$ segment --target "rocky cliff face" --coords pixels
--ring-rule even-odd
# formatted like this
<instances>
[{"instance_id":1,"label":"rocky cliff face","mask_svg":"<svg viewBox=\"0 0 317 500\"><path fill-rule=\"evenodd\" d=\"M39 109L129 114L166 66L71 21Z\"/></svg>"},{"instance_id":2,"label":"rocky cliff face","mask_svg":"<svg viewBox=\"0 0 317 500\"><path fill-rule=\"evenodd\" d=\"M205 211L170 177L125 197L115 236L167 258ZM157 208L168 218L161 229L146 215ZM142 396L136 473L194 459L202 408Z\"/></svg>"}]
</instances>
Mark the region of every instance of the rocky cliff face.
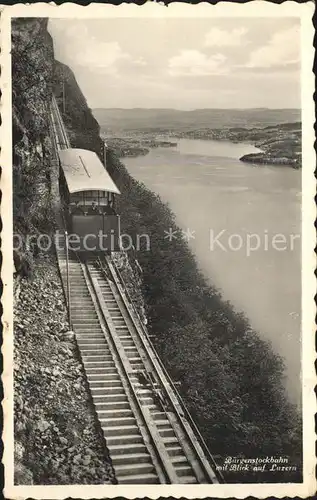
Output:
<instances>
[{"instance_id":1,"label":"rocky cliff face","mask_svg":"<svg viewBox=\"0 0 317 500\"><path fill-rule=\"evenodd\" d=\"M88 107L87 102L78 85L74 75L70 68L56 60L54 72L54 91L69 137L72 147L87 149L94 151L103 159L103 143L99 136L100 128L98 123Z\"/></svg>"},{"instance_id":2,"label":"rocky cliff face","mask_svg":"<svg viewBox=\"0 0 317 500\"><path fill-rule=\"evenodd\" d=\"M97 426L84 372L73 333L69 329L65 304L61 285L54 257L46 254L35 258L32 280L22 277L20 284L20 291L15 301L14 346L14 410L15 432L15 484L111 484L114 480L114 474L109 459L101 429Z\"/></svg>"},{"instance_id":3,"label":"rocky cliff face","mask_svg":"<svg viewBox=\"0 0 317 500\"><path fill-rule=\"evenodd\" d=\"M32 252L26 241L26 234L36 234L45 228L48 229L53 223L51 208L51 178L57 173L51 171L51 144L49 134L49 109L52 93L52 82L54 67L53 41L47 31L47 19L15 19L12 24L12 71L13 157L14 213L14 231L21 237L22 245L19 252L15 252L15 263L17 270L28 273L32 263Z\"/></svg>"},{"instance_id":4,"label":"rocky cliff face","mask_svg":"<svg viewBox=\"0 0 317 500\"><path fill-rule=\"evenodd\" d=\"M33 254L27 242L26 234L49 233L54 227L55 221L54 207L58 204L58 166L51 161L52 146L50 135L50 107L53 91L56 96L65 122L72 146L95 151L103 159L103 143L99 136L99 126L92 114L71 70L66 66L54 59L53 42L47 30L47 19L20 18L12 22L12 71L13 131L14 230L22 243L15 253L16 270L22 274L29 274L32 268Z\"/></svg>"}]
</instances>

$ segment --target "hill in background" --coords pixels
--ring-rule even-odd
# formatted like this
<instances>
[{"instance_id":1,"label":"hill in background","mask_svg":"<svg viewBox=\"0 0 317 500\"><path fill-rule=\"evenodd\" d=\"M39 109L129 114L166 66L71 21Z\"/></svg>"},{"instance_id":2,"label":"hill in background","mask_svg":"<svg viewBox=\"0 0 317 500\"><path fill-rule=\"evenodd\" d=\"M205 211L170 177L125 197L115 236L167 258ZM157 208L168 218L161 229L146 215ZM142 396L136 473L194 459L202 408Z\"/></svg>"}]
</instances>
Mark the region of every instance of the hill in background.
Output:
<instances>
[{"instance_id":1,"label":"hill in background","mask_svg":"<svg viewBox=\"0 0 317 500\"><path fill-rule=\"evenodd\" d=\"M118 130L146 129L185 130L188 128L203 127L215 128L240 126L241 127L262 127L275 125L287 122L297 122L301 120L301 109L269 109L265 108L247 109L198 109L189 111L185 111L173 109L157 109L135 108L131 109L111 108L107 109L97 108L92 110L95 117L100 125L103 132Z\"/></svg>"}]
</instances>

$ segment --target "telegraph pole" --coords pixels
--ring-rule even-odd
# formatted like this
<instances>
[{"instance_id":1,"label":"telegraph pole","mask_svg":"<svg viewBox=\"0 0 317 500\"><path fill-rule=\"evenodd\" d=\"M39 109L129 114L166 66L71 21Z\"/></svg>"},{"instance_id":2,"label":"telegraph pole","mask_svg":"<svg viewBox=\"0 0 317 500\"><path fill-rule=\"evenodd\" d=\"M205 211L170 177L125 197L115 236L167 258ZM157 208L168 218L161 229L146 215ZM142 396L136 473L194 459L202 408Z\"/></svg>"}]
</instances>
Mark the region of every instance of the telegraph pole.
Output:
<instances>
[{"instance_id":1,"label":"telegraph pole","mask_svg":"<svg viewBox=\"0 0 317 500\"><path fill-rule=\"evenodd\" d=\"M62 86L62 90L63 106L63 114L65 114L66 105L65 100L65 84L63 79Z\"/></svg>"},{"instance_id":2,"label":"telegraph pole","mask_svg":"<svg viewBox=\"0 0 317 500\"><path fill-rule=\"evenodd\" d=\"M70 290L70 286L69 265L69 246L68 233L69 232L65 231L65 236L66 256L66 277L67 281L66 285L67 293L68 313L68 318L70 330L72 328L71 321L72 323L71 316L71 311Z\"/></svg>"},{"instance_id":3,"label":"telegraph pole","mask_svg":"<svg viewBox=\"0 0 317 500\"><path fill-rule=\"evenodd\" d=\"M107 171L107 162L106 158L107 152L107 145L105 141L103 141L104 147L104 152L103 150L104 156L104 166Z\"/></svg>"}]
</instances>

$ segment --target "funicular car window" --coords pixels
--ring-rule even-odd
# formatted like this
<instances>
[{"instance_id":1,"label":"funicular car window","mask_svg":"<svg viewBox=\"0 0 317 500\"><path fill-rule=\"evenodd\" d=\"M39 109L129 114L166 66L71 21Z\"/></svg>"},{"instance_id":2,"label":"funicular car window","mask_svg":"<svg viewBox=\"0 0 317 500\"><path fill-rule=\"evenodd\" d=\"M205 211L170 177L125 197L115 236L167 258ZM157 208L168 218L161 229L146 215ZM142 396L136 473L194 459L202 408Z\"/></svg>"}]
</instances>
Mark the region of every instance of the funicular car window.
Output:
<instances>
[{"instance_id":1,"label":"funicular car window","mask_svg":"<svg viewBox=\"0 0 317 500\"><path fill-rule=\"evenodd\" d=\"M108 205L108 199L107 192L105 191L99 191L99 204L103 206L106 205Z\"/></svg>"},{"instance_id":2,"label":"funicular car window","mask_svg":"<svg viewBox=\"0 0 317 500\"><path fill-rule=\"evenodd\" d=\"M90 205L94 202L96 204L98 204L98 191L85 191L85 197L84 195L85 205Z\"/></svg>"},{"instance_id":3,"label":"funicular car window","mask_svg":"<svg viewBox=\"0 0 317 500\"><path fill-rule=\"evenodd\" d=\"M76 203L82 204L83 202L83 193L81 192L76 192L71 194L71 203Z\"/></svg>"}]
</instances>

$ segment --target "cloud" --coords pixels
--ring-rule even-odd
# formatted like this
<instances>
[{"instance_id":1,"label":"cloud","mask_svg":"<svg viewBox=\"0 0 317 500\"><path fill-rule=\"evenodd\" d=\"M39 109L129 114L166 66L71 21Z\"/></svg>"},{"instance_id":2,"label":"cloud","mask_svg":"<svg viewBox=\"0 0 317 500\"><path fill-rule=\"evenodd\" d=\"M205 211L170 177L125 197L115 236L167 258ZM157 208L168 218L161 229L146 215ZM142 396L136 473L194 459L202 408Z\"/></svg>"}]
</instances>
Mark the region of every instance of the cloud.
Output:
<instances>
[{"instance_id":1,"label":"cloud","mask_svg":"<svg viewBox=\"0 0 317 500\"><path fill-rule=\"evenodd\" d=\"M115 73L117 70L116 66L119 61L126 60L130 60L131 56L123 51L118 42L98 43L96 45L90 41L90 43L86 44L77 53L77 63L91 68L107 70L110 73Z\"/></svg>"},{"instance_id":2,"label":"cloud","mask_svg":"<svg viewBox=\"0 0 317 500\"><path fill-rule=\"evenodd\" d=\"M252 51L248 60L245 66L251 68L274 68L278 66L283 66L290 65L292 68L300 59L300 33L298 28L292 27L276 33L273 35L267 44Z\"/></svg>"},{"instance_id":3,"label":"cloud","mask_svg":"<svg viewBox=\"0 0 317 500\"><path fill-rule=\"evenodd\" d=\"M207 47L229 47L241 45L248 43L245 37L247 33L247 29L243 27L234 29L230 31L225 30L217 27L213 27L205 36L204 45Z\"/></svg>"},{"instance_id":4,"label":"cloud","mask_svg":"<svg viewBox=\"0 0 317 500\"><path fill-rule=\"evenodd\" d=\"M169 59L169 74L172 76L201 76L217 74L224 74L228 71L224 65L227 58L222 54L217 54L209 57L197 50L182 50L180 54Z\"/></svg>"},{"instance_id":5,"label":"cloud","mask_svg":"<svg viewBox=\"0 0 317 500\"><path fill-rule=\"evenodd\" d=\"M50 21L54 28L54 32L58 35L54 41L55 48L62 53L64 58L67 54L67 60L79 66L85 66L91 71L95 71L105 73L109 75L117 75L119 70L119 65L123 62L128 66L133 66L138 67L148 65L142 56L134 57L129 53L123 50L118 41L112 41L104 42L97 39L95 35L90 32L85 24L81 21L75 21L71 23L61 20L57 23ZM58 37L64 34L64 40L59 43Z\"/></svg>"},{"instance_id":6,"label":"cloud","mask_svg":"<svg viewBox=\"0 0 317 500\"><path fill-rule=\"evenodd\" d=\"M133 64L140 66L146 66L147 64L147 63L143 56L136 58L138 59L133 60Z\"/></svg>"},{"instance_id":7,"label":"cloud","mask_svg":"<svg viewBox=\"0 0 317 500\"><path fill-rule=\"evenodd\" d=\"M118 42L105 42L101 43L90 40L90 42L77 51L76 63L82 65L101 71L105 73L114 75L118 74L120 63L124 62L128 66L146 66L147 63L143 57L132 58L132 55L124 51L121 47Z\"/></svg>"}]
</instances>

